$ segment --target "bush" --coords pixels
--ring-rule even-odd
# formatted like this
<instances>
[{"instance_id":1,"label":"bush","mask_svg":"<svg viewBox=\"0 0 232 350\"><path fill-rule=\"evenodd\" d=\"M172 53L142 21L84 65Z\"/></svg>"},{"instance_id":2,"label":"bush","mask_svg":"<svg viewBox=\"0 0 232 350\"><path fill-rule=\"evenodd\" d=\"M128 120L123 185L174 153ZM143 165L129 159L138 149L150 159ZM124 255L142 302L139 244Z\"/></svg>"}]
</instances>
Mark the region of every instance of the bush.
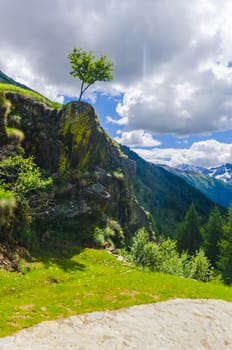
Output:
<instances>
[{"instance_id":1,"label":"bush","mask_svg":"<svg viewBox=\"0 0 232 350\"><path fill-rule=\"evenodd\" d=\"M0 187L0 241L3 241L7 239L12 239L12 227L15 210L17 205L16 200L13 193L10 191L5 190L5 189Z\"/></svg>"},{"instance_id":2,"label":"bush","mask_svg":"<svg viewBox=\"0 0 232 350\"><path fill-rule=\"evenodd\" d=\"M146 256L145 251L146 253L146 249L145 247L148 242L148 238L149 238L148 234L143 227L142 229L140 229L134 237L132 241L132 246L130 252L132 259L137 265L146 266Z\"/></svg>"},{"instance_id":3,"label":"bush","mask_svg":"<svg viewBox=\"0 0 232 350\"><path fill-rule=\"evenodd\" d=\"M201 248L194 256L190 256L185 252L178 254L176 241L168 239L160 243L149 241L149 236L145 229L140 229L133 239L130 254L131 260L136 263L136 265L149 268L150 270L160 272L192 278L202 281L208 281L211 277L211 269L210 264L203 250Z\"/></svg>"},{"instance_id":4,"label":"bush","mask_svg":"<svg viewBox=\"0 0 232 350\"><path fill-rule=\"evenodd\" d=\"M106 226L103 228L96 227L94 230L94 235L93 235L95 243L99 246L102 247L110 247L114 249L115 249L115 246L122 247L124 246L124 235L121 227L118 223L118 222L112 219L108 218L107 218L106 222Z\"/></svg>"},{"instance_id":5,"label":"bush","mask_svg":"<svg viewBox=\"0 0 232 350\"><path fill-rule=\"evenodd\" d=\"M27 237L30 242L32 238L30 227L33 220L32 213L29 202L30 195L49 186L52 182L52 178L43 179L40 168L35 164L32 157L24 158L20 155L8 157L0 161L0 230L1 234L0 238L4 240L18 239L22 240L22 237Z\"/></svg>"},{"instance_id":6,"label":"bush","mask_svg":"<svg viewBox=\"0 0 232 350\"><path fill-rule=\"evenodd\" d=\"M191 269L190 274L191 275L187 276L197 280L203 281L205 282L210 280L211 279L212 271L209 261L205 254L204 250L200 248L199 251L197 251L195 255L191 257Z\"/></svg>"},{"instance_id":7,"label":"bush","mask_svg":"<svg viewBox=\"0 0 232 350\"><path fill-rule=\"evenodd\" d=\"M100 227L96 227L94 231L94 235L93 236L94 240L97 245L97 246L104 247L105 243L104 230L99 228Z\"/></svg>"}]
</instances>

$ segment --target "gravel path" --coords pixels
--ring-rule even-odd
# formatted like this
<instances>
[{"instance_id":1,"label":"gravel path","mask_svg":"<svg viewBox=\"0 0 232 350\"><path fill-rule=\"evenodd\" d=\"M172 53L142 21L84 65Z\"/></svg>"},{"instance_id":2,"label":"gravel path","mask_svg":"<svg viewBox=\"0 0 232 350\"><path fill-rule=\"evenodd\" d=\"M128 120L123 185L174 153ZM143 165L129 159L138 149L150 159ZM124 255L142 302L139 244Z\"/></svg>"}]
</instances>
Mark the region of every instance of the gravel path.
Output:
<instances>
[{"instance_id":1,"label":"gravel path","mask_svg":"<svg viewBox=\"0 0 232 350\"><path fill-rule=\"evenodd\" d=\"M176 299L170 301L132 307L116 311L98 312L71 317L62 320L43 322L33 327L21 331L10 337L0 338L0 350L63 350L67 349L84 350L171 350L200 350L207 349L214 350L232 350L232 303L215 300L206 300Z\"/></svg>"}]
</instances>

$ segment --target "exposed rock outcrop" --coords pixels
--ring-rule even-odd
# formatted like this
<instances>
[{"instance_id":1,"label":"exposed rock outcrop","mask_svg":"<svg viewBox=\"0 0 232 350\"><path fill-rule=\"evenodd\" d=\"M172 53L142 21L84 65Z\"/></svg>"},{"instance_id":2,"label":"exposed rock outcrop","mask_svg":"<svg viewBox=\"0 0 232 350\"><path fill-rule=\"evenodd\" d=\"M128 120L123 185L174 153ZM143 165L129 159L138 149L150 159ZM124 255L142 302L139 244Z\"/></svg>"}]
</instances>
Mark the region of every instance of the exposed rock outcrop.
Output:
<instances>
[{"instance_id":1,"label":"exposed rock outcrop","mask_svg":"<svg viewBox=\"0 0 232 350\"><path fill-rule=\"evenodd\" d=\"M96 225L104 226L109 218L118 221L127 237L141 226L146 226L149 230L149 221L145 212L138 204L134 195L133 180L136 172L135 163L122 153L117 143L111 139L101 127L97 116L91 105L80 102L73 102L66 105L61 109L53 109L31 97L11 92L6 94L4 101L8 101L10 108L4 115L5 124L1 124L1 132L7 136L7 130L16 130L24 136L13 141L8 137L1 149L9 147L13 143L23 147L27 156L33 155L37 164L44 170L49 172L54 180L53 190L39 198L31 200L32 206L39 201L46 201L48 207L37 215L37 221L53 226L57 229L64 230L66 226L70 232L78 231L90 225L91 229Z\"/></svg>"}]
</instances>

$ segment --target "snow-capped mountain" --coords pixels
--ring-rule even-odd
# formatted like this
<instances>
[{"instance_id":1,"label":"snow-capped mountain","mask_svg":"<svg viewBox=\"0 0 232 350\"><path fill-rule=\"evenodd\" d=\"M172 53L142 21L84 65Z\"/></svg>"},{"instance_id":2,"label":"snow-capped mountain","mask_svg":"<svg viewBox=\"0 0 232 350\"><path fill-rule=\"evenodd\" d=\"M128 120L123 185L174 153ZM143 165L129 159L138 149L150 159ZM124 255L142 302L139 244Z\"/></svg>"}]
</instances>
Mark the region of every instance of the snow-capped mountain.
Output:
<instances>
[{"instance_id":1,"label":"snow-capped mountain","mask_svg":"<svg viewBox=\"0 0 232 350\"><path fill-rule=\"evenodd\" d=\"M228 163L224 164L216 167L208 168L193 166L185 164L180 165L176 167L176 169L187 172L193 172L204 175L213 177L214 178L221 180L227 183L232 185L232 164Z\"/></svg>"},{"instance_id":2,"label":"snow-capped mountain","mask_svg":"<svg viewBox=\"0 0 232 350\"><path fill-rule=\"evenodd\" d=\"M230 184L232 184L232 164L227 163L227 164L222 165L217 167L212 167L214 168L206 169L209 171L208 175L221 180Z\"/></svg>"},{"instance_id":3,"label":"snow-capped mountain","mask_svg":"<svg viewBox=\"0 0 232 350\"><path fill-rule=\"evenodd\" d=\"M174 168L166 166L163 166L166 170L182 178L182 179L216 203L228 208L232 205L232 164L227 164L220 167L216 167L209 169L201 167L197 167L189 166L184 164L179 167Z\"/></svg>"}]
</instances>

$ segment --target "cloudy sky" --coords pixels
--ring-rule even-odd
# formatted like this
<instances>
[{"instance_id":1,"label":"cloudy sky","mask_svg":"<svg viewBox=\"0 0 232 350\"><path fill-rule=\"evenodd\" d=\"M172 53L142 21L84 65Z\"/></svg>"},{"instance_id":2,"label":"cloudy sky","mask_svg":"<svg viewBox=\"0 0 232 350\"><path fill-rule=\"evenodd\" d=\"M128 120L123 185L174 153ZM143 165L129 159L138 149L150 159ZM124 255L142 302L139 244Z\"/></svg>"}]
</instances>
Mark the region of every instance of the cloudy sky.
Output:
<instances>
[{"instance_id":1,"label":"cloudy sky","mask_svg":"<svg viewBox=\"0 0 232 350\"><path fill-rule=\"evenodd\" d=\"M1 45L0 68L3 72L54 100L67 101L76 97L80 86L77 80L69 76L70 67L67 56L73 47L79 47L93 51L95 55L107 54L115 65L114 79L111 83L96 83L85 97L92 102L98 111L101 122L108 132L120 142L129 146L150 161L171 164L186 163L208 167L232 161L232 0L196 0L192 1L180 0L41 0L0 0L0 39Z\"/></svg>"}]
</instances>

